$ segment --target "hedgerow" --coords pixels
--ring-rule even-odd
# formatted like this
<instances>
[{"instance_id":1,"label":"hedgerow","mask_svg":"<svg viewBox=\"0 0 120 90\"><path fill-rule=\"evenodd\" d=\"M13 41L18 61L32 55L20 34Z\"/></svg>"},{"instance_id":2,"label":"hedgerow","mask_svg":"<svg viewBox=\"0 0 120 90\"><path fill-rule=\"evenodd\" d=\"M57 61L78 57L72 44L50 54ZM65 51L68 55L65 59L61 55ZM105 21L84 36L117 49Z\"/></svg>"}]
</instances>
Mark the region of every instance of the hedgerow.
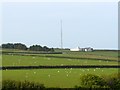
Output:
<instances>
[{"instance_id":1,"label":"hedgerow","mask_svg":"<svg viewBox=\"0 0 120 90\"><path fill-rule=\"evenodd\" d=\"M4 80L2 84L2 90L35 90L33 89L38 90L44 90L45 88L44 84L34 83L35 82L21 81L8 80Z\"/></svg>"},{"instance_id":2,"label":"hedgerow","mask_svg":"<svg viewBox=\"0 0 120 90\"><path fill-rule=\"evenodd\" d=\"M82 76L81 76L80 80L81 82L80 86L75 86L78 88L107 88L109 90L109 89L112 90L119 90L120 88L120 79L118 75L114 75L104 76L105 77L101 76L100 76L92 74L87 74Z\"/></svg>"}]
</instances>

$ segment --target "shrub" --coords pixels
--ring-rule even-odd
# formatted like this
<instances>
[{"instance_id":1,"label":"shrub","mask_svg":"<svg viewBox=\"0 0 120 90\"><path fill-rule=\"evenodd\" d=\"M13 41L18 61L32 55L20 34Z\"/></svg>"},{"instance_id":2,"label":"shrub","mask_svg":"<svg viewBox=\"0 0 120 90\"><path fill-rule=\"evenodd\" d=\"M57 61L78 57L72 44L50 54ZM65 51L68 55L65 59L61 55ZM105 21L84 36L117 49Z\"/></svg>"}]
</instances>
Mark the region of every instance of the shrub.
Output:
<instances>
[{"instance_id":1,"label":"shrub","mask_svg":"<svg viewBox=\"0 0 120 90\"><path fill-rule=\"evenodd\" d=\"M109 75L111 76L107 76L107 78L104 78L108 87L110 87L112 89L120 89L120 78L118 76L114 75Z\"/></svg>"},{"instance_id":2,"label":"shrub","mask_svg":"<svg viewBox=\"0 0 120 90\"><path fill-rule=\"evenodd\" d=\"M120 90L120 77L119 79L120 74L117 74L105 75L101 77L96 75L90 74L85 74L87 75L83 75L81 78L81 86L78 87L78 86L74 88L107 88L107 90Z\"/></svg>"},{"instance_id":3,"label":"shrub","mask_svg":"<svg viewBox=\"0 0 120 90\"><path fill-rule=\"evenodd\" d=\"M45 88L46 87L42 84L31 82L25 81L23 82L10 80L4 80L2 86L2 90L24 90L28 89L31 90L35 89L36 90L44 90Z\"/></svg>"},{"instance_id":4,"label":"shrub","mask_svg":"<svg viewBox=\"0 0 120 90\"><path fill-rule=\"evenodd\" d=\"M101 88L105 87L105 80L102 78L96 75L90 74L85 74L87 75L83 75L81 78L81 83L82 87L87 88Z\"/></svg>"},{"instance_id":5,"label":"shrub","mask_svg":"<svg viewBox=\"0 0 120 90\"><path fill-rule=\"evenodd\" d=\"M115 89L120 89L120 79L116 78L110 78L107 83L110 88Z\"/></svg>"}]
</instances>

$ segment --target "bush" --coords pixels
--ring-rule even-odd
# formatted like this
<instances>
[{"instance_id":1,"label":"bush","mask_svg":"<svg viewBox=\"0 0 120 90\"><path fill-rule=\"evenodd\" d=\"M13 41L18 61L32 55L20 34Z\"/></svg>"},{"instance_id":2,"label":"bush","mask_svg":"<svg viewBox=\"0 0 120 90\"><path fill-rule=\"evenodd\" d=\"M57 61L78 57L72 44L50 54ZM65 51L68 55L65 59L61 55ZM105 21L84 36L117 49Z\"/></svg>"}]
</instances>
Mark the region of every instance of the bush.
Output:
<instances>
[{"instance_id":1,"label":"bush","mask_svg":"<svg viewBox=\"0 0 120 90\"><path fill-rule=\"evenodd\" d=\"M120 89L120 81L119 74L111 74L113 75L105 76L104 77L104 78L108 87L110 87L112 89Z\"/></svg>"},{"instance_id":2,"label":"bush","mask_svg":"<svg viewBox=\"0 0 120 90\"><path fill-rule=\"evenodd\" d=\"M107 90L120 90L120 77L119 79L120 75L119 77L120 74L114 74L107 76L109 75L105 75L101 77L96 75L90 74L85 74L87 75L83 75L81 78L81 86L77 86L74 88L107 88Z\"/></svg>"},{"instance_id":3,"label":"bush","mask_svg":"<svg viewBox=\"0 0 120 90\"><path fill-rule=\"evenodd\" d=\"M96 75L90 74L85 74L87 75L83 75L81 78L81 83L82 87L87 88L101 88L105 87L105 80L102 78Z\"/></svg>"},{"instance_id":4,"label":"bush","mask_svg":"<svg viewBox=\"0 0 120 90\"><path fill-rule=\"evenodd\" d=\"M11 90L14 89L15 90L17 88L16 84L17 86L17 82L8 80L4 81L3 80L2 86L2 90L6 90L11 88Z\"/></svg>"},{"instance_id":5,"label":"bush","mask_svg":"<svg viewBox=\"0 0 120 90\"><path fill-rule=\"evenodd\" d=\"M116 78L110 78L107 83L108 86L112 89L120 89L120 79Z\"/></svg>"},{"instance_id":6,"label":"bush","mask_svg":"<svg viewBox=\"0 0 120 90\"><path fill-rule=\"evenodd\" d=\"M5 80L4 82L3 80L2 89L3 90L27 90L25 89L34 90L32 89L39 90L44 90L45 88L46 87L42 84L31 82L25 81L23 82L10 80Z\"/></svg>"}]
</instances>

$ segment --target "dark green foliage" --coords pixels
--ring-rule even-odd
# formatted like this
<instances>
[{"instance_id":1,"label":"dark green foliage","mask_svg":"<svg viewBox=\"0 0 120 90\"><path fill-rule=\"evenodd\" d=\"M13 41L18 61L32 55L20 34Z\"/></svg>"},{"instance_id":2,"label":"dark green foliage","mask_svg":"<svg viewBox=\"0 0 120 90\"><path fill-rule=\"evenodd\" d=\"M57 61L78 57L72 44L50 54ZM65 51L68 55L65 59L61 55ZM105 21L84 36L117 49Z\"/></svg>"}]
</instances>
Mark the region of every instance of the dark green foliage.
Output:
<instances>
[{"instance_id":1,"label":"dark green foliage","mask_svg":"<svg viewBox=\"0 0 120 90\"><path fill-rule=\"evenodd\" d=\"M50 49L46 46L44 46L43 49L43 51L50 51Z\"/></svg>"},{"instance_id":2,"label":"dark green foliage","mask_svg":"<svg viewBox=\"0 0 120 90\"><path fill-rule=\"evenodd\" d=\"M31 82L26 81L22 82L18 81L6 80L4 82L3 80L2 86L2 90L45 90L45 86L42 84Z\"/></svg>"},{"instance_id":3,"label":"dark green foliage","mask_svg":"<svg viewBox=\"0 0 120 90\"><path fill-rule=\"evenodd\" d=\"M81 85L86 88L100 88L104 87L105 83L104 79L96 75L90 74L88 74L81 77Z\"/></svg>"},{"instance_id":4,"label":"dark green foliage","mask_svg":"<svg viewBox=\"0 0 120 90\"><path fill-rule=\"evenodd\" d=\"M106 88L108 90L119 90L120 88L120 81L119 77L114 75L115 76L107 76L101 77L96 75L90 74L86 74L88 75L83 75L81 78L81 86L77 86L74 88L91 88L91 89L92 90L92 88L99 88L105 89Z\"/></svg>"},{"instance_id":5,"label":"dark green foliage","mask_svg":"<svg viewBox=\"0 0 120 90\"><path fill-rule=\"evenodd\" d=\"M46 46L43 47L39 45L32 45L34 46L30 46L29 50L32 51L46 51L47 52L52 51L53 53L54 49L53 48L49 48Z\"/></svg>"},{"instance_id":6,"label":"dark green foliage","mask_svg":"<svg viewBox=\"0 0 120 90\"><path fill-rule=\"evenodd\" d=\"M2 44L2 48L10 49L14 49L14 44L10 43L6 43L8 44Z\"/></svg>"},{"instance_id":7,"label":"dark green foliage","mask_svg":"<svg viewBox=\"0 0 120 90\"><path fill-rule=\"evenodd\" d=\"M50 52L48 51L53 52L54 52L54 49L53 48L49 48L46 46L43 47L39 45L33 45L28 48L27 47L25 44L18 43L12 44L14 43L6 43L8 44L3 44L0 46L4 49L13 49L24 50L37 51L41 51Z\"/></svg>"},{"instance_id":8,"label":"dark green foliage","mask_svg":"<svg viewBox=\"0 0 120 90\"><path fill-rule=\"evenodd\" d=\"M23 50L27 50L27 46L23 44L19 43L14 43L16 44L10 43L6 43L8 44L2 44L2 48L9 49L16 49Z\"/></svg>"},{"instance_id":9,"label":"dark green foliage","mask_svg":"<svg viewBox=\"0 0 120 90\"><path fill-rule=\"evenodd\" d=\"M120 89L120 80L119 76L120 74L112 74L114 75L110 75L106 77L104 77L105 81L106 81L106 85L112 89L117 89L115 90L119 89L118 90Z\"/></svg>"},{"instance_id":10,"label":"dark green foliage","mask_svg":"<svg viewBox=\"0 0 120 90\"><path fill-rule=\"evenodd\" d=\"M43 51L43 50L42 46L38 45L32 45L34 46L30 46L29 50L34 51Z\"/></svg>"},{"instance_id":11,"label":"dark green foliage","mask_svg":"<svg viewBox=\"0 0 120 90\"><path fill-rule=\"evenodd\" d=\"M20 43L16 43L15 45L14 43L14 49L24 50L28 50L27 49L26 45Z\"/></svg>"},{"instance_id":12,"label":"dark green foliage","mask_svg":"<svg viewBox=\"0 0 120 90\"><path fill-rule=\"evenodd\" d=\"M114 89L118 89L119 88L120 90L120 79L116 78L113 78L109 79L107 83L110 88Z\"/></svg>"}]
</instances>

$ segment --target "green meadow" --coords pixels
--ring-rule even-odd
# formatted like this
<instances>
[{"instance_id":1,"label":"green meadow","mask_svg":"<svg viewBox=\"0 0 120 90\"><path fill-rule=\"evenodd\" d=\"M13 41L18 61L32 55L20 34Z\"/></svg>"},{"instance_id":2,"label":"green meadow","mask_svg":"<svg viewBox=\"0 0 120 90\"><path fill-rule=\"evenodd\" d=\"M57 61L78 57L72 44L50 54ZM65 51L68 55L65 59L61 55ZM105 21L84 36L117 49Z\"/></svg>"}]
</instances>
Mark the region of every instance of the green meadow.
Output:
<instances>
[{"instance_id":1,"label":"green meadow","mask_svg":"<svg viewBox=\"0 0 120 90\"><path fill-rule=\"evenodd\" d=\"M2 66L37 66L42 65L46 66L48 65L53 66L62 65L60 66L67 65L118 65L118 52L116 51L103 51L85 52L77 52L63 51L63 54L40 54L16 53L18 54L14 53L3 54L2 57ZM68 88L72 88L76 86L77 84L79 87L80 83L80 78L82 75L89 74L93 74L101 76L116 74L117 76L118 72L118 69L116 68L91 68L93 69L88 68L84 69L79 68L73 69L75 68L66 69L68 68L64 68L62 69L39 69L21 70L3 70L2 73L3 76L2 77L3 80L7 80L24 81L37 82L43 84L47 87L53 87ZM23 52L25 51L20 51ZM16 50L15 52L17 52Z\"/></svg>"},{"instance_id":2,"label":"green meadow","mask_svg":"<svg viewBox=\"0 0 120 90\"><path fill-rule=\"evenodd\" d=\"M100 60L88 59L90 60L86 59L78 59L74 58L76 59L72 58L72 60L70 57L64 58L60 58L63 56L57 57L59 58L55 57L47 56L48 57L43 56L43 57L36 55L38 56L27 56L11 55L3 55L2 58L3 59L2 64L4 66L31 66L46 65L53 65L51 66L58 65L116 65L119 63L116 61L108 61Z\"/></svg>"},{"instance_id":3,"label":"green meadow","mask_svg":"<svg viewBox=\"0 0 120 90\"><path fill-rule=\"evenodd\" d=\"M53 87L68 88L74 88L77 84L79 87L80 83L80 77L85 74L89 74L89 73L102 76L115 74L118 74L118 70L116 69L109 69L105 68L105 69L96 68L94 69L41 69L25 70L11 70L3 71L3 80L9 80L24 81L36 82L44 84L47 87Z\"/></svg>"}]
</instances>

